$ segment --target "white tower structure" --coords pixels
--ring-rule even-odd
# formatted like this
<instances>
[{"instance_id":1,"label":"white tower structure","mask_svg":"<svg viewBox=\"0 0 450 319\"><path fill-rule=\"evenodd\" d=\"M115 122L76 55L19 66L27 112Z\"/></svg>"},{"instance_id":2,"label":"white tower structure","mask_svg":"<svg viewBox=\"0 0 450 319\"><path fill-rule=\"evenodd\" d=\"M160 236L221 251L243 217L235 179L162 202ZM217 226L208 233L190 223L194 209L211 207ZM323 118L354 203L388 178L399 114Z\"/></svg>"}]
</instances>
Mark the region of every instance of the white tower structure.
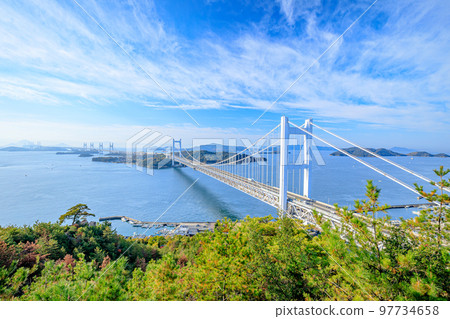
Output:
<instances>
[{"instance_id":1,"label":"white tower structure","mask_svg":"<svg viewBox=\"0 0 450 319\"><path fill-rule=\"evenodd\" d=\"M303 142L303 159L302 163L303 181L303 189L302 196L309 197L310 162L310 153L312 136L297 128L289 125L288 117L282 116L281 120L280 143L280 164L279 187L279 208L283 213L287 208L287 188L288 183L287 176L288 169L291 163L289 163L289 152L288 148L290 135L304 135ZM312 133L312 119L307 119L303 126L306 131Z\"/></svg>"},{"instance_id":2,"label":"white tower structure","mask_svg":"<svg viewBox=\"0 0 450 319\"><path fill-rule=\"evenodd\" d=\"M175 162L174 159L175 145L178 144L178 146L181 153L181 139L178 140L172 139L172 165L173 167ZM181 154L180 155L181 157Z\"/></svg>"}]
</instances>

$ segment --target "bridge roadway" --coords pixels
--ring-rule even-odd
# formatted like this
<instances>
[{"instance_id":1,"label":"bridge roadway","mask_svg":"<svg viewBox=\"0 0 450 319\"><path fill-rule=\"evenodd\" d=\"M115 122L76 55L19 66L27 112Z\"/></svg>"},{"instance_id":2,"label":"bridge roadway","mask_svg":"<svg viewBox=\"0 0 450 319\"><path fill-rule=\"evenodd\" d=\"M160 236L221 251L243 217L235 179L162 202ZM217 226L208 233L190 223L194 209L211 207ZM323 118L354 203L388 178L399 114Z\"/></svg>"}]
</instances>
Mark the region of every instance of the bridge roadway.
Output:
<instances>
[{"instance_id":1,"label":"bridge roadway","mask_svg":"<svg viewBox=\"0 0 450 319\"><path fill-rule=\"evenodd\" d=\"M249 195L279 209L279 188L267 185L248 178L243 177L214 167L206 164L191 161L175 155L173 160L200 172L224 183ZM334 206L318 201L290 192L288 192L288 201L286 213L291 216L299 219L308 224L317 225L314 217L312 213L314 209L323 216L322 217L328 220L335 226L340 225L340 217L336 214Z\"/></svg>"}]
</instances>

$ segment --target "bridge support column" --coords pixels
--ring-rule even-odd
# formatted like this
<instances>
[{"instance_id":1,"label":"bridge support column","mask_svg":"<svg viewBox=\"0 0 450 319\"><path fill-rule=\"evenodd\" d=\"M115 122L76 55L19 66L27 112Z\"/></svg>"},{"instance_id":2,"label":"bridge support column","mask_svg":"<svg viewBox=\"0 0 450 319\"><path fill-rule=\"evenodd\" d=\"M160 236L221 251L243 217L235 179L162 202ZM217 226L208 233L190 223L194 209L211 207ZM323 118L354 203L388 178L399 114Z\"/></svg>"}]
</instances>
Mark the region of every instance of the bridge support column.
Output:
<instances>
[{"instance_id":1,"label":"bridge support column","mask_svg":"<svg viewBox=\"0 0 450 319\"><path fill-rule=\"evenodd\" d=\"M172 148L171 152L172 158L172 167L174 167L174 153L175 145L175 141L176 140L172 139Z\"/></svg>"},{"instance_id":2,"label":"bridge support column","mask_svg":"<svg viewBox=\"0 0 450 319\"><path fill-rule=\"evenodd\" d=\"M309 190L310 168L310 152L311 146L312 136L305 133L304 135L303 160L303 196L308 197L309 197ZM311 126L312 119L307 119L305 122L304 126L305 130L312 133L312 124Z\"/></svg>"},{"instance_id":3,"label":"bridge support column","mask_svg":"<svg viewBox=\"0 0 450 319\"><path fill-rule=\"evenodd\" d=\"M279 189L280 193L279 194L279 208L282 215L286 211L287 207L287 184L288 152L289 130L288 118L282 115L281 122L280 147L280 170Z\"/></svg>"},{"instance_id":4,"label":"bridge support column","mask_svg":"<svg viewBox=\"0 0 450 319\"><path fill-rule=\"evenodd\" d=\"M175 152L175 145L178 144L180 155L181 157L181 139L178 140L172 139L172 167L174 166L175 162L174 158Z\"/></svg>"}]
</instances>

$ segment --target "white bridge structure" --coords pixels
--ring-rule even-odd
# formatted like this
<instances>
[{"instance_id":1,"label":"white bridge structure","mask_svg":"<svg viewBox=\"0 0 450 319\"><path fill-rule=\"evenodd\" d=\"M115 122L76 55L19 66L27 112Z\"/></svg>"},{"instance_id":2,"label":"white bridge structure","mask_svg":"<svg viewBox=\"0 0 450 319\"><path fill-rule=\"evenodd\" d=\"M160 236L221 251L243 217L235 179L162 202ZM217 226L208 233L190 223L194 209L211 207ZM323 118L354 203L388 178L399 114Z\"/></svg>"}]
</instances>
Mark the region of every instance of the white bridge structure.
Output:
<instances>
[{"instance_id":1,"label":"white bridge structure","mask_svg":"<svg viewBox=\"0 0 450 319\"><path fill-rule=\"evenodd\" d=\"M239 152L224 152L228 157L222 160L208 163L199 151L188 152L181 147L181 140L173 140L172 151L167 156L172 160L172 164L179 163L211 177L264 202L276 208L280 214L300 219L306 224L317 225L313 212L319 213L325 219L330 221L333 226L338 226L341 222L334 206L309 198L310 172L312 157L321 160L319 152L312 144L313 138L339 151L393 181L419 195L414 187L379 169L360 158L349 153L313 133L313 128L319 129L352 145L394 166L427 182L431 182L430 179L343 138L319 126L309 119L299 126L289 120L284 115L281 119L281 123L248 147Z\"/></svg>"}]
</instances>

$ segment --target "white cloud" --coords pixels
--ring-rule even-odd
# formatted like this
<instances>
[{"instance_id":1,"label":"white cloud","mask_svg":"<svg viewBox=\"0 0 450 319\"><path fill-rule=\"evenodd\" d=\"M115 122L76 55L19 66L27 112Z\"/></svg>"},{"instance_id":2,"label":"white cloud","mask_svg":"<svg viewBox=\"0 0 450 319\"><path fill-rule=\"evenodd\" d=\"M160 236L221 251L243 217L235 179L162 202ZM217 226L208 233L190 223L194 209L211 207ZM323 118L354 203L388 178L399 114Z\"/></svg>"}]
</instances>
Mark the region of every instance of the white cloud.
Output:
<instances>
[{"instance_id":1,"label":"white cloud","mask_svg":"<svg viewBox=\"0 0 450 319\"><path fill-rule=\"evenodd\" d=\"M285 15L287 22L291 25L295 24L296 20L301 16L304 18L311 13L311 11L321 5L319 0L276 0L280 6L280 12Z\"/></svg>"},{"instance_id":2,"label":"white cloud","mask_svg":"<svg viewBox=\"0 0 450 319\"><path fill-rule=\"evenodd\" d=\"M450 49L448 7L436 1L410 6L407 2L379 3L314 67L274 106L273 110L294 112L298 106L318 117L363 121L377 124L384 123L410 129L417 117L424 119L422 129L448 126L448 110L442 107L450 104L450 86L448 53ZM333 30L333 23L345 29L351 22L351 17L359 15L362 5L356 8L337 8L338 18L325 16L321 22L315 13L321 10L320 3L315 1L280 0L280 9L291 26L302 19L307 22L304 36L276 38L245 30L238 37L226 39L212 35L200 40L191 41L168 31L155 9L152 1L143 2L129 1L124 11L120 1L101 8L96 2L84 1L80 2L142 66L150 74L186 109L249 108L263 110L269 106L340 33ZM96 103L120 100L132 100L151 107L177 107L98 27L75 6L54 1L36 1L29 2L1 2L0 7L0 67L0 95L10 98L50 104L70 103L74 98ZM371 27L370 21L382 14L387 16L383 28L376 30ZM338 17L345 17L346 24Z\"/></svg>"}]
</instances>

